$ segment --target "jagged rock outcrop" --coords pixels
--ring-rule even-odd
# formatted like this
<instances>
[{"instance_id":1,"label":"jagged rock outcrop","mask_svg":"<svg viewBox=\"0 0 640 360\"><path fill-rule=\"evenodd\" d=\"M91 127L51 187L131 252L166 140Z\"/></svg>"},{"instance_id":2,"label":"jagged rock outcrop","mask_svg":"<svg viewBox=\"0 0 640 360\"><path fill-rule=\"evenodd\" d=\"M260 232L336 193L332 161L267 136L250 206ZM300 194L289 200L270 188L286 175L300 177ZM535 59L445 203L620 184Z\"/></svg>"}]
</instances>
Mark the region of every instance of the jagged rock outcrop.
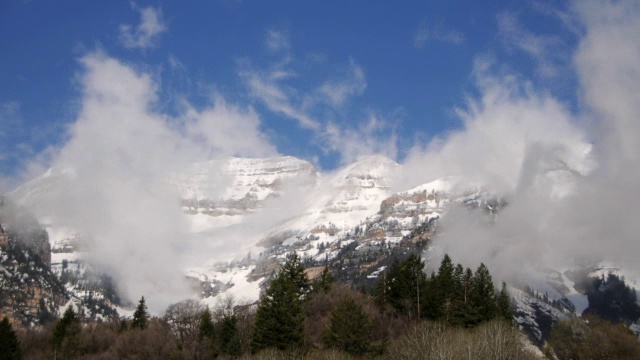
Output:
<instances>
[{"instance_id":1,"label":"jagged rock outcrop","mask_svg":"<svg viewBox=\"0 0 640 360\"><path fill-rule=\"evenodd\" d=\"M186 211L204 213L212 216L229 215L242 215L260 208L264 201L270 198L279 196L285 187L313 187L317 181L318 173L311 163L289 156L281 157L252 159L236 158L229 158L225 160L215 160L192 164L183 172L170 174L168 182L177 188L183 200L183 205Z\"/></svg>"},{"instance_id":2,"label":"jagged rock outcrop","mask_svg":"<svg viewBox=\"0 0 640 360\"><path fill-rule=\"evenodd\" d=\"M51 255L47 233L33 218L3 197L0 197L0 317L7 316L15 324L19 323L27 326L46 322L55 318L58 307L62 305L67 301L68 295L59 280L51 271Z\"/></svg>"}]
</instances>

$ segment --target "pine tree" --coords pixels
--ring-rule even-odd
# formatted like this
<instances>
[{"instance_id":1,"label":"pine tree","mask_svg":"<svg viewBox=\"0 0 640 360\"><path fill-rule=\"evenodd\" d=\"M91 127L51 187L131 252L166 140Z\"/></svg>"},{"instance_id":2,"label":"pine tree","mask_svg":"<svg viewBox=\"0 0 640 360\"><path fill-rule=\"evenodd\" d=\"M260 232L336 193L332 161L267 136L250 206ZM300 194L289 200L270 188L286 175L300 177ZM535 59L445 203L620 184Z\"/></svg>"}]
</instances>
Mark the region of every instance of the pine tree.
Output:
<instances>
[{"instance_id":1,"label":"pine tree","mask_svg":"<svg viewBox=\"0 0 640 360\"><path fill-rule=\"evenodd\" d=\"M133 319L131 325L132 328L137 328L144 329L148 326L149 316L144 296L142 296L135 311L133 315Z\"/></svg>"},{"instance_id":2,"label":"pine tree","mask_svg":"<svg viewBox=\"0 0 640 360\"><path fill-rule=\"evenodd\" d=\"M311 285L309 281L308 277L297 253L294 251L288 255L284 265L281 270L281 273L290 280L301 297L305 297L311 289Z\"/></svg>"},{"instance_id":3,"label":"pine tree","mask_svg":"<svg viewBox=\"0 0 640 360\"><path fill-rule=\"evenodd\" d=\"M401 262L395 258L387 274L383 272L383 275L374 289L374 300L377 305L382 308L389 304L397 314L419 317L421 309L420 300L425 290L426 282L426 277L423 271L424 264L418 255L412 253L409 257Z\"/></svg>"},{"instance_id":4,"label":"pine tree","mask_svg":"<svg viewBox=\"0 0 640 360\"><path fill-rule=\"evenodd\" d=\"M7 317L4 317L0 324L0 360L16 360L21 359L21 353L18 340L16 335L12 328L12 326Z\"/></svg>"},{"instance_id":5,"label":"pine tree","mask_svg":"<svg viewBox=\"0 0 640 360\"><path fill-rule=\"evenodd\" d=\"M253 352L268 348L275 348L286 350L302 346L304 339L304 319L302 311L302 301L300 297L299 286L293 282L288 273L281 271L272 282L261 298L256 314L255 327L251 343L251 348Z\"/></svg>"},{"instance_id":6,"label":"pine tree","mask_svg":"<svg viewBox=\"0 0 640 360\"><path fill-rule=\"evenodd\" d=\"M380 310L384 310L388 304L388 289L387 276L387 272L385 269L381 274L373 290L372 291L372 295L374 303Z\"/></svg>"},{"instance_id":7,"label":"pine tree","mask_svg":"<svg viewBox=\"0 0 640 360\"><path fill-rule=\"evenodd\" d=\"M319 279L315 282L314 286L314 290L319 291L326 293L330 290L332 285L334 281L334 278L327 265L325 267L322 272Z\"/></svg>"},{"instance_id":8,"label":"pine tree","mask_svg":"<svg viewBox=\"0 0 640 360\"><path fill-rule=\"evenodd\" d=\"M456 283L456 279L454 275L455 269L452 261L448 254L445 254L437 273L431 276L428 287L430 291L425 295L423 310L423 316L432 319L444 319L447 321L451 321L453 314L453 304L455 300L456 291L459 287Z\"/></svg>"},{"instance_id":9,"label":"pine tree","mask_svg":"<svg viewBox=\"0 0 640 360\"><path fill-rule=\"evenodd\" d=\"M334 310L331 315L330 324L324 335L325 342L330 346L336 347L353 355L360 355L369 351L371 347L371 340L373 328L373 323L360 305L350 298L342 300Z\"/></svg>"},{"instance_id":10,"label":"pine tree","mask_svg":"<svg viewBox=\"0 0 640 360\"><path fill-rule=\"evenodd\" d=\"M206 338L211 339L215 338L215 333L211 313L207 306L200 316L198 336L201 341Z\"/></svg>"},{"instance_id":11,"label":"pine tree","mask_svg":"<svg viewBox=\"0 0 640 360\"><path fill-rule=\"evenodd\" d=\"M481 264L476 271L472 282L471 297L471 303L477 312L478 316L477 323L494 319L497 313L495 290L491 276L487 267L483 264Z\"/></svg>"},{"instance_id":12,"label":"pine tree","mask_svg":"<svg viewBox=\"0 0 640 360\"><path fill-rule=\"evenodd\" d=\"M403 263L402 269L407 281L406 297L409 305L409 315L413 315L417 318L420 318L420 312L421 308L420 303L420 299L423 295L425 289L426 277L425 273L423 271L425 264L417 254L411 254Z\"/></svg>"},{"instance_id":13,"label":"pine tree","mask_svg":"<svg viewBox=\"0 0 640 360\"><path fill-rule=\"evenodd\" d=\"M476 308L472 306L470 297L473 280L473 271L468 267L464 272L460 280L459 287L459 295L455 302L452 323L458 325L468 327L476 325L478 316Z\"/></svg>"},{"instance_id":14,"label":"pine tree","mask_svg":"<svg viewBox=\"0 0 640 360\"><path fill-rule=\"evenodd\" d=\"M222 320L220 331L220 348L222 353L229 356L234 357L241 355L242 351L241 344L239 338L237 326L237 319L235 315L225 315Z\"/></svg>"},{"instance_id":15,"label":"pine tree","mask_svg":"<svg viewBox=\"0 0 640 360\"><path fill-rule=\"evenodd\" d=\"M65 311L62 318L57 323L53 333L52 341L54 348L54 352L57 356L58 352L61 358L70 358L77 350L78 336L81 330L79 318L75 312L73 307L71 304Z\"/></svg>"},{"instance_id":16,"label":"pine tree","mask_svg":"<svg viewBox=\"0 0 640 360\"><path fill-rule=\"evenodd\" d=\"M218 355L217 348L218 348L217 343L216 335L211 313L207 306L200 316L198 330L198 339L205 347L211 351L212 356L216 357Z\"/></svg>"},{"instance_id":17,"label":"pine tree","mask_svg":"<svg viewBox=\"0 0 640 360\"><path fill-rule=\"evenodd\" d=\"M513 320L513 310L511 304L510 297L507 288L506 283L502 281L502 287L500 292L496 299L497 307L497 316L507 321L512 322Z\"/></svg>"}]
</instances>

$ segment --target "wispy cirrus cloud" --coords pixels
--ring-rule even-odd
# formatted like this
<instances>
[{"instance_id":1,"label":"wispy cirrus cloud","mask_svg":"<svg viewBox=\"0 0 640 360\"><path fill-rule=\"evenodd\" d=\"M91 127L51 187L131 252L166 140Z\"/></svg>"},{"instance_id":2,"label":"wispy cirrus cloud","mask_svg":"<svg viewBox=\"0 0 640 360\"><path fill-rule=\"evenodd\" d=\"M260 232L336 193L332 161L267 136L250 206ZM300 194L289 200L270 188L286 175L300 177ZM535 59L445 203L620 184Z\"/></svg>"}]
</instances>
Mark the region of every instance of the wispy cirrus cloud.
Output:
<instances>
[{"instance_id":1,"label":"wispy cirrus cloud","mask_svg":"<svg viewBox=\"0 0 640 360\"><path fill-rule=\"evenodd\" d=\"M140 23L135 27L128 24L121 24L119 28L119 38L121 43L125 48L134 49L146 49L154 47L160 34L168 30L168 28L163 18L162 9L149 6L150 7L139 8L133 1L131 4L132 8L140 13Z\"/></svg>"},{"instance_id":2,"label":"wispy cirrus cloud","mask_svg":"<svg viewBox=\"0 0 640 360\"><path fill-rule=\"evenodd\" d=\"M298 74L294 69L298 63L291 53L291 44L280 37L282 34L269 29L265 41L268 50L283 49L279 44L286 44L286 51L277 62L265 68L254 66L248 58L240 62L239 76L247 86L250 96L262 103L268 110L293 120L302 128L312 131L314 142L322 144L322 151L339 153L343 163L355 160L359 155L382 154L393 158L397 156L395 128L385 117L368 110L364 116L359 115L358 119L344 119L344 114L349 112L349 105L352 99L363 94L367 87L366 72L353 58L349 58L346 64L341 66L324 80L319 81L319 85L302 86L302 75ZM324 63L315 64L321 66L330 65Z\"/></svg>"},{"instance_id":3,"label":"wispy cirrus cloud","mask_svg":"<svg viewBox=\"0 0 640 360\"><path fill-rule=\"evenodd\" d=\"M18 126L21 121L20 109L21 107L20 103L16 101L8 101L0 104L0 137L6 136L10 134Z\"/></svg>"},{"instance_id":4,"label":"wispy cirrus cloud","mask_svg":"<svg viewBox=\"0 0 640 360\"><path fill-rule=\"evenodd\" d=\"M433 22L424 21L416 31L413 37L413 44L415 48L422 48L429 42L434 41L458 45L464 43L465 37L463 33L455 29L447 27L442 20Z\"/></svg>"},{"instance_id":5,"label":"wispy cirrus cloud","mask_svg":"<svg viewBox=\"0 0 640 360\"><path fill-rule=\"evenodd\" d=\"M503 44L508 51L518 50L523 52L530 56L536 61L538 73L546 77L552 77L558 74L558 62L568 57L568 53L565 45L562 39L556 35L537 34L527 29L519 22L517 14L510 12L502 12L497 16L498 34Z\"/></svg>"},{"instance_id":6,"label":"wispy cirrus cloud","mask_svg":"<svg viewBox=\"0 0 640 360\"><path fill-rule=\"evenodd\" d=\"M242 65L243 69L238 73L248 87L250 95L259 100L271 111L285 116L296 121L303 128L316 130L320 128L320 123L310 115L303 110L301 105L296 103L300 101L298 91L284 85L283 80L290 76L288 71L278 68L265 72L256 69L246 62Z\"/></svg>"},{"instance_id":7,"label":"wispy cirrus cloud","mask_svg":"<svg viewBox=\"0 0 640 360\"><path fill-rule=\"evenodd\" d=\"M264 43L267 49L272 52L288 51L291 47L289 37L287 33L281 30L271 29L267 31L265 37L265 41Z\"/></svg>"},{"instance_id":8,"label":"wispy cirrus cloud","mask_svg":"<svg viewBox=\"0 0 640 360\"><path fill-rule=\"evenodd\" d=\"M367 86L366 78L363 70L353 59L349 59L349 65L334 79L328 80L321 85L317 90L317 93L326 101L334 107L341 107L347 102L350 97L363 94Z\"/></svg>"}]
</instances>

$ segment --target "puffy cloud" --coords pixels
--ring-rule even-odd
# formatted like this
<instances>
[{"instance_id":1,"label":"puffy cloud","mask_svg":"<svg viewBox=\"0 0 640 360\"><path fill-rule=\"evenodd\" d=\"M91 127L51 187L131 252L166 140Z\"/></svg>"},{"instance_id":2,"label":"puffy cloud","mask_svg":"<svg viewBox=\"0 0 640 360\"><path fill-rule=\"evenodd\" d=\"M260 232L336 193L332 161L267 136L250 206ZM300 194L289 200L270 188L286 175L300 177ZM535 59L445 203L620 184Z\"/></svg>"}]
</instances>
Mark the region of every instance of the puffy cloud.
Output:
<instances>
[{"instance_id":1,"label":"puffy cloud","mask_svg":"<svg viewBox=\"0 0 640 360\"><path fill-rule=\"evenodd\" d=\"M584 150L587 139L585 132L577 126L576 121L563 104L548 94L536 92L532 87L517 76L494 76L483 61L477 61L476 79L482 95L477 99L469 97L467 107L455 110L464 126L432 140L425 146L417 146L410 151L405 162L407 173L405 186L415 185L428 179L434 179L444 176L457 175L478 183L489 184L501 193L514 190L519 182L524 161L528 151L533 147L541 144L545 146L559 146L571 153L580 152Z\"/></svg>"},{"instance_id":2,"label":"puffy cloud","mask_svg":"<svg viewBox=\"0 0 640 360\"><path fill-rule=\"evenodd\" d=\"M591 265L600 261L614 262L635 278L640 272L636 256L640 250L637 200L640 196L640 128L639 115L640 63L640 5L634 1L582 1L573 3L572 13L583 30L573 59L580 84L581 103L577 115L572 115L563 104L544 91L537 90L518 77L479 76L482 96L460 111L464 128L445 136L422 149L415 149L407 162L407 176L417 173L420 178L459 174L494 187L495 192L506 195L509 203L494 219L462 209L452 211L442 222L442 231L436 243L457 260L472 266L484 261L502 278L525 277L529 274L540 274L540 268L566 269L578 265ZM558 186L568 183L570 191L558 192Z\"/></svg>"},{"instance_id":3,"label":"puffy cloud","mask_svg":"<svg viewBox=\"0 0 640 360\"><path fill-rule=\"evenodd\" d=\"M258 114L251 108L243 109L228 103L220 96L215 96L213 106L199 110L190 105L184 116L187 132L192 139L201 143L208 144L209 151L217 156L238 156L253 157L268 156L277 154L277 150L269 141L266 135L259 131L260 121Z\"/></svg>"},{"instance_id":4,"label":"puffy cloud","mask_svg":"<svg viewBox=\"0 0 640 360\"><path fill-rule=\"evenodd\" d=\"M157 111L158 87L154 78L100 52L94 52L79 59L83 69L79 77L82 88L81 106L77 118L69 127L69 140L51 156L53 165L68 172L71 179L38 201L33 208L37 214L46 215L55 224L76 229L87 236L89 261L114 276L124 297L133 300L145 295L153 309L160 310L169 303L188 296L191 292L185 287L184 272L187 261L198 251L193 244L186 241L190 230L180 207L180 195L167 181L170 173L184 171L192 162L208 159L217 159L232 155L241 156L261 156L277 154L275 148L259 130L260 122L256 112L227 103L222 97L215 98L211 105L200 109L186 102L183 111L176 116L168 116ZM225 180L222 174L212 174L212 178L220 180L220 189Z\"/></svg>"},{"instance_id":5,"label":"puffy cloud","mask_svg":"<svg viewBox=\"0 0 640 360\"><path fill-rule=\"evenodd\" d=\"M125 24L120 25L119 30L119 34L120 40L123 46L130 49L146 49L154 47L154 46L159 35L167 30L167 26L163 19L162 12L160 8L149 7L139 8L132 2L132 8L140 13L140 22L135 28L131 25Z\"/></svg>"}]
</instances>

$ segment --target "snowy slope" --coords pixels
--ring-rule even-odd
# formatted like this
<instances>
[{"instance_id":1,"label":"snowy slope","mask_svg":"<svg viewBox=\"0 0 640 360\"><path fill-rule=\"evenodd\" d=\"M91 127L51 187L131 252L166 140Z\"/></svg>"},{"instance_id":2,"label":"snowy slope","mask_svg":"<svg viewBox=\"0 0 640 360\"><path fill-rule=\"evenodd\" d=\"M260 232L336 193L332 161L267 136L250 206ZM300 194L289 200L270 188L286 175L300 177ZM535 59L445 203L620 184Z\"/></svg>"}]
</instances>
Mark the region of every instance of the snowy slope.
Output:
<instances>
[{"instance_id":1,"label":"snowy slope","mask_svg":"<svg viewBox=\"0 0 640 360\"><path fill-rule=\"evenodd\" d=\"M377 214L381 202L391 194L391 183L401 167L396 162L380 156L369 156L360 158L354 163L334 173L320 175L318 184L306 197L307 206L303 213L280 225L270 233L268 237L277 237L281 234L291 234L287 239L279 239L291 244L298 239L302 239L310 236L321 237L323 241L333 241L362 222L369 217Z\"/></svg>"},{"instance_id":2,"label":"snowy slope","mask_svg":"<svg viewBox=\"0 0 640 360\"><path fill-rule=\"evenodd\" d=\"M279 190L288 185L314 185L317 173L312 164L293 157L281 157L252 159L236 158L230 158L222 161L214 160L192 164L184 173L172 173L168 181L177 187L182 199L211 200L230 200L237 201L247 198L263 201L270 196L277 195Z\"/></svg>"}]
</instances>

